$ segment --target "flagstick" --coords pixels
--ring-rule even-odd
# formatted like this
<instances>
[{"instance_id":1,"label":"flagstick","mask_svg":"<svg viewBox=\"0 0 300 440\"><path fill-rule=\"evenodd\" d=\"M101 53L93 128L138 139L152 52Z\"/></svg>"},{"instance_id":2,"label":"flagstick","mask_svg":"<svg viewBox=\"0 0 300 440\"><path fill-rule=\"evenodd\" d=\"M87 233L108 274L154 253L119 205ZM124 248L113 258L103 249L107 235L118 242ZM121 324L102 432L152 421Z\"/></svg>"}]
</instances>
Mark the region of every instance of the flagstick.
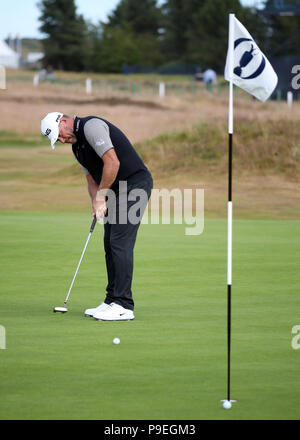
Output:
<instances>
[{"instance_id":1,"label":"flagstick","mask_svg":"<svg viewBox=\"0 0 300 440\"><path fill-rule=\"evenodd\" d=\"M231 408L231 403L236 401L230 399L231 361L231 297L232 275L232 167L233 145L233 82L262 101L265 101L273 92L277 84L278 78L269 62L263 54L259 72L255 72L256 76L253 74L244 79L237 71L235 75L234 64L234 50L241 42L245 41L252 42L252 50L256 45L256 51L260 51L251 36L241 23L236 19L234 14L229 14L229 25L228 48L225 69L225 79L229 81L229 101L228 124L229 145L228 162L228 233L227 256L227 351L227 400L223 401L223 407L227 409ZM243 57L248 52L244 52L243 56L239 61L240 70L245 67ZM251 79L256 81L247 83L246 79ZM236 67L238 67L237 62L236 60Z\"/></svg>"},{"instance_id":2,"label":"flagstick","mask_svg":"<svg viewBox=\"0 0 300 440\"><path fill-rule=\"evenodd\" d=\"M230 390L231 368L231 296L232 274L232 164L233 130L233 84L232 79L229 82L229 100L228 123L228 139L229 143L228 152L228 222L227 251L227 399L230 403ZM229 60L229 66L230 72L233 72L233 58L234 36L234 26L233 22L234 18L234 14L229 14L229 47L231 47L231 56Z\"/></svg>"},{"instance_id":3,"label":"flagstick","mask_svg":"<svg viewBox=\"0 0 300 440\"><path fill-rule=\"evenodd\" d=\"M229 140L228 155L228 227L227 250L227 345L228 349L227 390L227 400L230 401L230 365L231 343L231 295L232 273L232 156L233 134L229 127L229 135L228 142ZM231 107L231 111L229 112L231 119L233 115L232 108L232 92L233 87L232 82L230 82L229 101L229 107ZM232 119L229 125L232 129Z\"/></svg>"}]
</instances>

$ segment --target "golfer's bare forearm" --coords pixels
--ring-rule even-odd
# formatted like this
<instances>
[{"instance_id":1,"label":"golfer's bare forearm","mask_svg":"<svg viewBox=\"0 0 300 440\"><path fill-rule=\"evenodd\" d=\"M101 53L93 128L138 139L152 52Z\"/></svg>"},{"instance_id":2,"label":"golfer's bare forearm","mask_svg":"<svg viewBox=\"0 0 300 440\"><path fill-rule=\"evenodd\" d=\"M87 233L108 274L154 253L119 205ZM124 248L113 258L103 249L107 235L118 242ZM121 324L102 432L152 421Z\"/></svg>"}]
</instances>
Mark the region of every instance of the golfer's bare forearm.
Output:
<instances>
[{"instance_id":1,"label":"golfer's bare forearm","mask_svg":"<svg viewBox=\"0 0 300 440\"><path fill-rule=\"evenodd\" d=\"M103 168L103 172L101 181L99 185L95 182L91 175L87 175L88 191L92 201L96 199L100 200L105 198L107 191L111 186L115 180L118 172L119 166L115 165L108 165Z\"/></svg>"},{"instance_id":2,"label":"golfer's bare forearm","mask_svg":"<svg viewBox=\"0 0 300 440\"><path fill-rule=\"evenodd\" d=\"M120 163L115 153L113 147L106 152L102 155L103 164L102 175L100 185L98 185L90 174L87 174L86 176L88 184L88 191L91 197L92 201L97 200L105 200L106 193L111 186L115 180L119 171Z\"/></svg>"},{"instance_id":3,"label":"golfer's bare forearm","mask_svg":"<svg viewBox=\"0 0 300 440\"><path fill-rule=\"evenodd\" d=\"M104 165L103 169L102 178L99 186L97 189L96 199L105 199L106 194L108 190L111 186L115 180L118 173L119 168L119 164L114 162L109 162Z\"/></svg>"},{"instance_id":4,"label":"golfer's bare forearm","mask_svg":"<svg viewBox=\"0 0 300 440\"><path fill-rule=\"evenodd\" d=\"M113 147L105 152L102 157L103 163L102 178L96 196L97 200L101 200L105 199L106 194L108 190L111 186L115 180L119 170L120 163L116 154Z\"/></svg>"},{"instance_id":5,"label":"golfer's bare forearm","mask_svg":"<svg viewBox=\"0 0 300 440\"><path fill-rule=\"evenodd\" d=\"M90 196L92 201L95 199L98 189L99 188L97 184L94 180L90 174L86 176L88 184L88 192Z\"/></svg>"}]
</instances>

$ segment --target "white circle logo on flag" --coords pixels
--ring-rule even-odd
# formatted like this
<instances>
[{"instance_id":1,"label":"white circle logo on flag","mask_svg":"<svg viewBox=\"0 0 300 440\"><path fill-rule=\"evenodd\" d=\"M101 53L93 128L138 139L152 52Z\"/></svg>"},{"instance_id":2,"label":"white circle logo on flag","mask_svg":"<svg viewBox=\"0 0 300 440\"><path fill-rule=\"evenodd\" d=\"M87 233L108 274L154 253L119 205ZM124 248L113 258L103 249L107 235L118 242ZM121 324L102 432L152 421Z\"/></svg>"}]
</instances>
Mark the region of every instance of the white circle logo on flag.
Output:
<instances>
[{"instance_id":1,"label":"white circle logo on flag","mask_svg":"<svg viewBox=\"0 0 300 440\"><path fill-rule=\"evenodd\" d=\"M263 71L265 69L266 63L265 59L262 53L256 44L252 39L246 38L240 38L234 41L235 58L239 59L239 63L234 69L234 74L243 79L253 79L259 76Z\"/></svg>"}]
</instances>

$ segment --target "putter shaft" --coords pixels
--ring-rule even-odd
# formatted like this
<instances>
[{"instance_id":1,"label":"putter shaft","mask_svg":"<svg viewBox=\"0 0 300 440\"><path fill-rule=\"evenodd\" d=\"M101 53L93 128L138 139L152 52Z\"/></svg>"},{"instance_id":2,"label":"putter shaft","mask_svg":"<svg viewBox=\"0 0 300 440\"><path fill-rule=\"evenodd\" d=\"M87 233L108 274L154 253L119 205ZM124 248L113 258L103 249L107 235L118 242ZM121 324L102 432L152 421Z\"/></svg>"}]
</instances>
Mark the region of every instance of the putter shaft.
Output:
<instances>
[{"instance_id":1,"label":"putter shaft","mask_svg":"<svg viewBox=\"0 0 300 440\"><path fill-rule=\"evenodd\" d=\"M68 292L66 298L64 302L64 305L65 307L67 302L72 288L76 277L82 260L87 247L89 241L92 233L96 224L97 220L96 216L94 216L93 220L88 237L87 239L83 250L74 276L72 281Z\"/></svg>"}]
</instances>

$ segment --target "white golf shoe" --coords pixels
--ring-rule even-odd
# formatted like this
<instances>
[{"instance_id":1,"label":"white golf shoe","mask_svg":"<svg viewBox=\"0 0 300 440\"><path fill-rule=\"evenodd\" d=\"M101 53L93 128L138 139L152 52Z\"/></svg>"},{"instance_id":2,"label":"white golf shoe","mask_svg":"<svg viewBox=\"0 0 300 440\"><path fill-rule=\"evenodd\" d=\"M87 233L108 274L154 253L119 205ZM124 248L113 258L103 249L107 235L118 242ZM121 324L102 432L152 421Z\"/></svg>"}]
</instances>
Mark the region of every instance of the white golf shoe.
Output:
<instances>
[{"instance_id":1,"label":"white golf shoe","mask_svg":"<svg viewBox=\"0 0 300 440\"><path fill-rule=\"evenodd\" d=\"M113 302L104 310L99 310L93 314L93 318L97 320L108 321L124 321L133 320L134 318L134 314L132 310L126 309L119 305Z\"/></svg>"},{"instance_id":2,"label":"white golf shoe","mask_svg":"<svg viewBox=\"0 0 300 440\"><path fill-rule=\"evenodd\" d=\"M89 317L93 317L94 314L99 311L105 311L109 306L109 304L107 304L104 302L103 301L100 305L95 308L86 309L85 312L85 316Z\"/></svg>"}]
</instances>

